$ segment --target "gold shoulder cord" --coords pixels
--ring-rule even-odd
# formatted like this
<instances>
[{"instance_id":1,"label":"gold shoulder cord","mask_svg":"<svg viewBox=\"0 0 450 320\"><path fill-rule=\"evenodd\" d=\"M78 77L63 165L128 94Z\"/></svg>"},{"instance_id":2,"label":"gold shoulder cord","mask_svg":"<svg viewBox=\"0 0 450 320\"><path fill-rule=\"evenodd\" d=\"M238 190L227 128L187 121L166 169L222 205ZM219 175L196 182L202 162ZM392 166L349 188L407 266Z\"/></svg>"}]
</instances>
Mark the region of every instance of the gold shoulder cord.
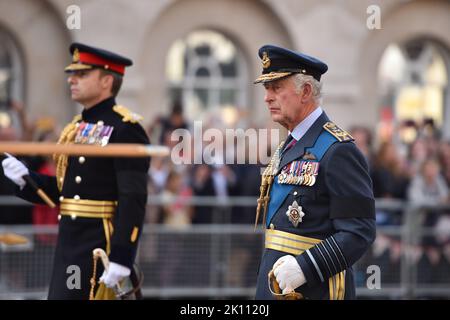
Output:
<instances>
[{"instance_id":1,"label":"gold shoulder cord","mask_svg":"<svg viewBox=\"0 0 450 320\"><path fill-rule=\"evenodd\" d=\"M275 153L271 159L269 164L264 171L261 179L260 192L260 196L257 202L255 224L254 228L256 229L262 207L264 207L263 220L263 226L265 222L267 210L270 198L270 189L272 184L274 180L274 176L278 168L279 162L280 161L279 156L281 147L285 144L282 142L278 147L275 152Z\"/></svg>"},{"instance_id":2,"label":"gold shoulder cord","mask_svg":"<svg viewBox=\"0 0 450 320\"><path fill-rule=\"evenodd\" d=\"M60 192L62 189L65 173L67 167L68 161L68 156L63 154L53 154L53 158L56 164L56 173L57 185ZM63 130L57 143L60 144L68 144L73 142L75 138L77 128L76 123L82 119L80 114L73 118L72 122L67 125Z\"/></svg>"}]
</instances>

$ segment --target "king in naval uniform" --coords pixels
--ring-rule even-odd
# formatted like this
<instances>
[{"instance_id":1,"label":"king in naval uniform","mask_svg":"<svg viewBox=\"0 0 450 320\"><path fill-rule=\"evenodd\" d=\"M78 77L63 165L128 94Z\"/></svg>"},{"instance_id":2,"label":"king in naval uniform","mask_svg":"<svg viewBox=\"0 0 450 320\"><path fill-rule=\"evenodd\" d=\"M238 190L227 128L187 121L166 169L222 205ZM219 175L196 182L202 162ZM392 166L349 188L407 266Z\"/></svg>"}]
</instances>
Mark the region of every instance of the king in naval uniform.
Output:
<instances>
[{"instance_id":1,"label":"king in naval uniform","mask_svg":"<svg viewBox=\"0 0 450 320\"><path fill-rule=\"evenodd\" d=\"M254 83L263 83L265 90L265 101L273 119L289 130L289 136L279 147L262 177L256 221L262 214L265 228L265 247L258 270L256 299L355 299L355 284L352 266L367 250L375 238L374 200L371 181L365 159L354 143L351 136L331 121L321 107L321 76L329 69L325 63L310 56L272 45L265 45L258 50L263 66L263 72ZM277 285L280 292L275 291Z\"/></svg>"}]
</instances>

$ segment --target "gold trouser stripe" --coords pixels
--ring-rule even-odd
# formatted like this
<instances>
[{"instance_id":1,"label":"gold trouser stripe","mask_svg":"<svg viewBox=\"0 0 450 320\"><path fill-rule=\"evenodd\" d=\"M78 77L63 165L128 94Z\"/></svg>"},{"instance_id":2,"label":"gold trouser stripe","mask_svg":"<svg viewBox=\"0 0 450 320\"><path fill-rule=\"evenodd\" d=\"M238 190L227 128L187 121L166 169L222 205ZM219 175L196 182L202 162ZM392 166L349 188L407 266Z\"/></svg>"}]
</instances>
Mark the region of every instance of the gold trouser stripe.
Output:
<instances>
[{"instance_id":1,"label":"gold trouser stripe","mask_svg":"<svg viewBox=\"0 0 450 320\"><path fill-rule=\"evenodd\" d=\"M346 272L345 270L341 272L340 275L341 286L341 290L339 298L340 300L344 300L345 294L345 272Z\"/></svg>"},{"instance_id":2,"label":"gold trouser stripe","mask_svg":"<svg viewBox=\"0 0 450 320\"><path fill-rule=\"evenodd\" d=\"M342 300L340 299L341 289L341 274L339 273L332 278L335 278L336 288L335 296L336 300Z\"/></svg>"},{"instance_id":3,"label":"gold trouser stripe","mask_svg":"<svg viewBox=\"0 0 450 320\"><path fill-rule=\"evenodd\" d=\"M322 240L302 236L282 231L270 229L266 229L265 246L266 248L280 251L293 254L298 255L302 253L317 244L321 242Z\"/></svg>"},{"instance_id":4,"label":"gold trouser stripe","mask_svg":"<svg viewBox=\"0 0 450 320\"><path fill-rule=\"evenodd\" d=\"M344 300L345 294L345 271L343 271L329 278L329 290L330 300Z\"/></svg>"},{"instance_id":5,"label":"gold trouser stripe","mask_svg":"<svg viewBox=\"0 0 450 320\"><path fill-rule=\"evenodd\" d=\"M330 300L335 300L334 295L334 290L335 292L334 288L335 286L334 277L330 277L329 280L329 292Z\"/></svg>"}]
</instances>

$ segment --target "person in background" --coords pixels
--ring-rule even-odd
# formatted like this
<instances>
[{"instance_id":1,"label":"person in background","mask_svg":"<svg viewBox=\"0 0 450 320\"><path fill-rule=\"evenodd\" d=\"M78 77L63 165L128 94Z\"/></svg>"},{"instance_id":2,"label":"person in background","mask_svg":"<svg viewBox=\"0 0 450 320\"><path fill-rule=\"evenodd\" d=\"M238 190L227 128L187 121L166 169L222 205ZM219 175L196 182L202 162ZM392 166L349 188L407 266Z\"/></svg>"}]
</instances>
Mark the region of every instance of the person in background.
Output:
<instances>
[{"instance_id":1,"label":"person in background","mask_svg":"<svg viewBox=\"0 0 450 320\"><path fill-rule=\"evenodd\" d=\"M435 158L428 158L423 163L418 173L412 180L408 190L408 199L411 204L420 207L425 206L433 207L437 205L441 205L450 204L450 195L448 186L445 180L441 175L439 161ZM431 283L438 274L434 272L440 263L441 257L440 246L447 241L442 241L442 232L437 233L432 234L426 233L421 240L420 249L424 254L418 264L418 271L419 282ZM448 224L446 212L438 209L427 208L419 213L422 227L427 229L429 232L435 229L439 229Z\"/></svg>"},{"instance_id":2,"label":"person in background","mask_svg":"<svg viewBox=\"0 0 450 320\"><path fill-rule=\"evenodd\" d=\"M350 131L351 136L355 139L355 143L360 151L362 152L366 159L370 168L374 157L372 147L372 135L371 131L367 128L362 126L354 126Z\"/></svg>"}]
</instances>

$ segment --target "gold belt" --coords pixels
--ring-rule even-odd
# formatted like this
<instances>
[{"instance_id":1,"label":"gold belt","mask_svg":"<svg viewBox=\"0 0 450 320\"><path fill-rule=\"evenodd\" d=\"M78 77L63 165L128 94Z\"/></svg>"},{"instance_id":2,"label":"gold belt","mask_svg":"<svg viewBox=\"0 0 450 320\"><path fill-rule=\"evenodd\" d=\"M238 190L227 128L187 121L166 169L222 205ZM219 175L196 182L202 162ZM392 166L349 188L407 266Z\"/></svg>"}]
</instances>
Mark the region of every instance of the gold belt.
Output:
<instances>
[{"instance_id":1,"label":"gold belt","mask_svg":"<svg viewBox=\"0 0 450 320\"><path fill-rule=\"evenodd\" d=\"M117 201L88 200L80 199L63 199L60 203L60 214L69 216L73 217L96 218L112 218L114 212L117 205Z\"/></svg>"},{"instance_id":2,"label":"gold belt","mask_svg":"<svg viewBox=\"0 0 450 320\"><path fill-rule=\"evenodd\" d=\"M265 248L271 249L295 255L299 255L322 241L318 239L306 237L286 232L272 229L266 229L265 238ZM345 270L327 279L329 282L329 294L330 300L342 300L345 296Z\"/></svg>"},{"instance_id":3,"label":"gold belt","mask_svg":"<svg viewBox=\"0 0 450 320\"><path fill-rule=\"evenodd\" d=\"M296 255L298 255L309 249L315 245L321 242L322 240L302 236L282 231L271 229L266 229L265 246L266 248L284 252Z\"/></svg>"}]
</instances>

